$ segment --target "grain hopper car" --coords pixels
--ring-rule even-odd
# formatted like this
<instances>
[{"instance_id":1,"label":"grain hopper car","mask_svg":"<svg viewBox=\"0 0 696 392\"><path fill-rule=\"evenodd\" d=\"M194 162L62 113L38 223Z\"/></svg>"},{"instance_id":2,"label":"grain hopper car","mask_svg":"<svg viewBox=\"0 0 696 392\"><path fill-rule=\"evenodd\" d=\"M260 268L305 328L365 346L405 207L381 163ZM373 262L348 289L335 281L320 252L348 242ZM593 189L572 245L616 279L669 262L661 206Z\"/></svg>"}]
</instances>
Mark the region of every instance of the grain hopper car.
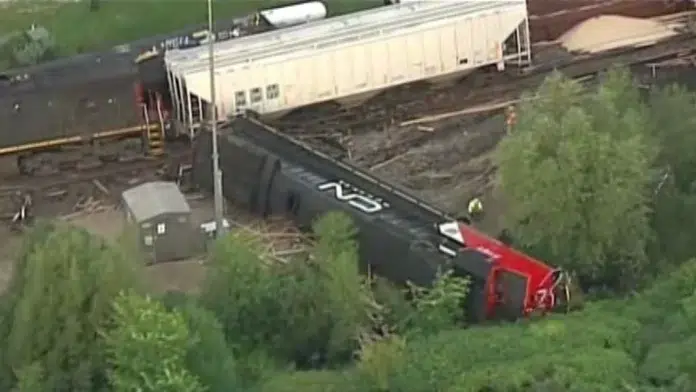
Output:
<instances>
[{"instance_id":1,"label":"grain hopper car","mask_svg":"<svg viewBox=\"0 0 696 392\"><path fill-rule=\"evenodd\" d=\"M215 46L217 116L222 119L250 110L274 120L296 110L329 103L349 107L358 106L380 93L398 86L419 82L445 85L480 69L489 70L488 76L507 69L522 70L524 75L563 63L591 61L596 58L622 55L644 46L651 46L663 40L683 38L683 32L666 25L657 36L653 31L627 40L624 33L617 41L595 43L598 32L583 24L569 31L568 36L553 45L535 45L532 16L525 1L419 1L415 0L329 19L319 22L219 43ZM177 133L193 137L200 126L208 120L205 116L210 100L208 53L205 47L168 51L164 58ZM533 8L542 17L544 26L555 22L553 29L570 29L567 15L593 16L598 12L620 10L610 5L618 2L593 3L586 0ZM664 5L639 15L652 15L687 9L683 2L657 2ZM631 20L635 23L661 24L655 20ZM557 33L542 35L543 39L558 38ZM538 60L529 68L534 50ZM580 50L584 41L594 46Z\"/></svg>"},{"instance_id":2,"label":"grain hopper car","mask_svg":"<svg viewBox=\"0 0 696 392\"><path fill-rule=\"evenodd\" d=\"M219 118L223 118L251 110L267 116L280 116L299 108L330 101L356 105L386 89L409 83L424 81L445 84L483 67L491 67L502 70L511 64L517 66L530 63L531 55L525 0L505 1L492 1L420 2L383 7L328 19L318 22L218 43L215 48L216 76L216 100ZM183 124L181 132L193 136L200 124L205 122L206 106L211 103L207 48L197 48L167 51L165 58L175 117L178 124Z\"/></svg>"}]
</instances>

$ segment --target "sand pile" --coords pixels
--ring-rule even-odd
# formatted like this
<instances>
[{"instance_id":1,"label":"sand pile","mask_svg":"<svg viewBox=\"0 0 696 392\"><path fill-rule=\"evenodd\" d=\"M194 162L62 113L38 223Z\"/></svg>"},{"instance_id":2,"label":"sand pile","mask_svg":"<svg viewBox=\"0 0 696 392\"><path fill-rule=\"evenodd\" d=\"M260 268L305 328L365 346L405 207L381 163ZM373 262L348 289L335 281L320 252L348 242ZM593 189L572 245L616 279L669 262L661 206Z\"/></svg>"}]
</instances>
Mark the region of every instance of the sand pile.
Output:
<instances>
[{"instance_id":1,"label":"sand pile","mask_svg":"<svg viewBox=\"0 0 696 392\"><path fill-rule=\"evenodd\" d=\"M660 22L653 20L610 15L604 15L589 19L575 26L560 37L559 41L564 48L570 51L594 53L627 46L637 47L650 45L660 40L676 35L676 30Z\"/></svg>"}]
</instances>

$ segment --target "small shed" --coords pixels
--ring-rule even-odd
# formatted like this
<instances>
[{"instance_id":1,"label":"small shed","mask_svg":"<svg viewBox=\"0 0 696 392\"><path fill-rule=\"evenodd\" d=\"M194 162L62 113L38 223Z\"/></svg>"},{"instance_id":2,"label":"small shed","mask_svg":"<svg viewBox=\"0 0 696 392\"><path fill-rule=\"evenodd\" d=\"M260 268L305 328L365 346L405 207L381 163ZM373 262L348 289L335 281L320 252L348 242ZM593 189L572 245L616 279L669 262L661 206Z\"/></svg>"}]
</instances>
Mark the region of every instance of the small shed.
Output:
<instances>
[{"instance_id":1,"label":"small shed","mask_svg":"<svg viewBox=\"0 0 696 392\"><path fill-rule=\"evenodd\" d=\"M122 193L122 200L128 222L137 227L140 246L146 254L151 255L151 262L159 262L183 259L193 256L199 249L199 232L194 229L191 220L191 209L186 199L176 184L172 182L155 181L142 184L129 189Z\"/></svg>"}]
</instances>

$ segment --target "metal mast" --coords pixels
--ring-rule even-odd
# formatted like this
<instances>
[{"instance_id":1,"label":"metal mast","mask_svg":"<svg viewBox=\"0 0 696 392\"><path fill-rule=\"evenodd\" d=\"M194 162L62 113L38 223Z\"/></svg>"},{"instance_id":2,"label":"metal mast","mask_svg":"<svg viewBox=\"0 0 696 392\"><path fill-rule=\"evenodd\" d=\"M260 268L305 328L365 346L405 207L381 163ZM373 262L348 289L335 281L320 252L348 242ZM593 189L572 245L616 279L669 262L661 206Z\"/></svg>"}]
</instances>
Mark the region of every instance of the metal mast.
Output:
<instances>
[{"instance_id":1,"label":"metal mast","mask_svg":"<svg viewBox=\"0 0 696 392\"><path fill-rule=\"evenodd\" d=\"M214 205L216 228L216 234L220 235L225 233L225 228L223 222L223 217L224 211L223 206L222 173L219 167L219 160L217 130L216 90L215 81L214 48L215 35L213 21L213 11L212 0L207 0L208 6L208 21L209 33L208 37L209 57L210 89L211 94L210 111L210 119L212 138L212 157L213 175L214 197Z\"/></svg>"}]
</instances>

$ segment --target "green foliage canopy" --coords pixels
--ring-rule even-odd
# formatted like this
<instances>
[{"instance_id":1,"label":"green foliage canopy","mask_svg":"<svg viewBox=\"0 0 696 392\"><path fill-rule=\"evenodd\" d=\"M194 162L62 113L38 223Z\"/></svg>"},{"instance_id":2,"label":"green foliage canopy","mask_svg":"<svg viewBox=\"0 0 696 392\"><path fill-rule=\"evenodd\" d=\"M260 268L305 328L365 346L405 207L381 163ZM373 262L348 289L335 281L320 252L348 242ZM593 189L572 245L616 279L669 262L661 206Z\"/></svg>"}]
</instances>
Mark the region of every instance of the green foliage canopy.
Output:
<instances>
[{"instance_id":1,"label":"green foliage canopy","mask_svg":"<svg viewBox=\"0 0 696 392\"><path fill-rule=\"evenodd\" d=\"M104 334L105 349L110 367L109 379L114 392L140 391L145 392L201 392L205 390L199 380L186 369L186 356L191 337L186 320L178 311L169 311L160 303L146 296L122 293L114 301L113 327Z\"/></svg>"},{"instance_id":2,"label":"green foliage canopy","mask_svg":"<svg viewBox=\"0 0 696 392\"><path fill-rule=\"evenodd\" d=\"M356 346L360 331L370 327L373 305L369 288L359 271L356 246L352 241L354 231L349 220L341 215L329 214L316 225L321 230L311 251L309 261L298 260L281 266L265 255L257 239L244 232L234 233L217 241L210 263L211 267L207 282L201 296L202 303L218 317L236 352L244 355L259 350L266 351L285 362L301 366L315 366L321 363L349 360Z\"/></svg>"},{"instance_id":3,"label":"green foliage canopy","mask_svg":"<svg viewBox=\"0 0 696 392\"><path fill-rule=\"evenodd\" d=\"M510 136L502 140L497 154L499 184L509 206L506 217L515 236L522 245L531 249L553 263L575 271L587 282L627 287L640 277L647 262L645 251L650 232L648 209L654 152L648 137L651 133L649 117L636 89L631 84L630 74L614 70L596 91L585 92L581 85L558 74L548 78L533 96L529 96L519 109L518 123Z\"/></svg>"},{"instance_id":4,"label":"green foliage canopy","mask_svg":"<svg viewBox=\"0 0 696 392\"><path fill-rule=\"evenodd\" d=\"M40 377L40 382L46 390L59 391L76 391L89 390L100 385L104 377L104 357L98 332L109 325L113 301L121 290L132 288L138 280L137 267L124 253L85 232L60 225L40 224L27 238L6 297L6 316L2 321L1 327L3 374L0 378L3 382L11 382L14 378L13 370L19 371L23 382Z\"/></svg>"}]
</instances>

